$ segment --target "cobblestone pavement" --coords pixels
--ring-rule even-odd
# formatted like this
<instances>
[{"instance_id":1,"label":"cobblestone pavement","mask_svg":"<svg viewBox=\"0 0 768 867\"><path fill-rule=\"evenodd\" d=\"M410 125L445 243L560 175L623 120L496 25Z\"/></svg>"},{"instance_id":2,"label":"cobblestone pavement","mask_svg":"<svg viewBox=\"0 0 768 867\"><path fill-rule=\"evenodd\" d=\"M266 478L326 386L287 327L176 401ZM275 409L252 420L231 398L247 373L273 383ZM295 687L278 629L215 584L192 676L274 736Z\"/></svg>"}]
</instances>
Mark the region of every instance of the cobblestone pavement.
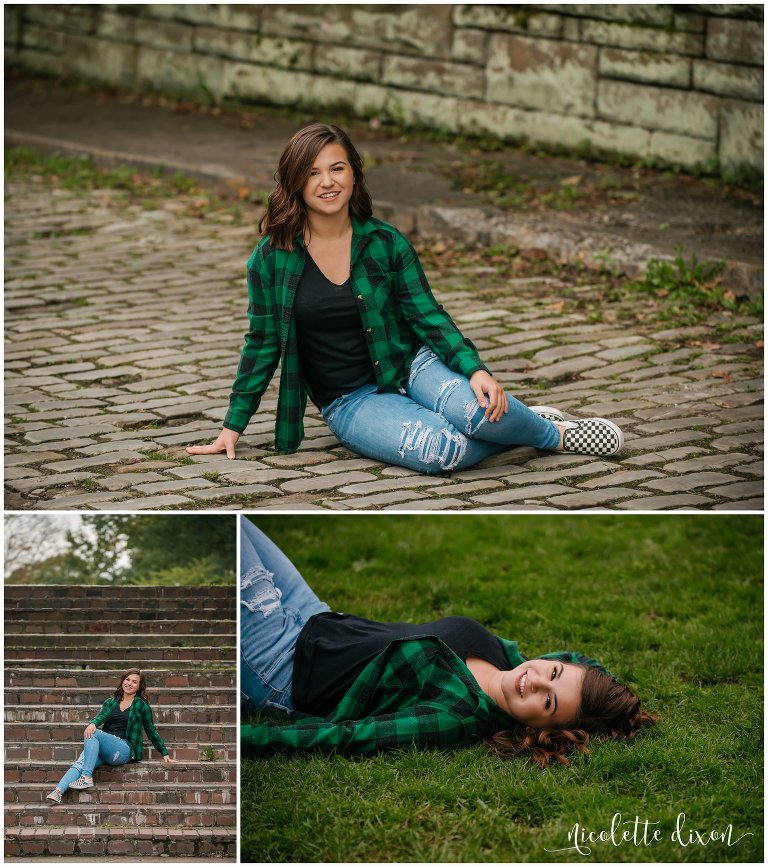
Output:
<instances>
[{"instance_id":1,"label":"cobblestone pavement","mask_svg":"<svg viewBox=\"0 0 768 867\"><path fill-rule=\"evenodd\" d=\"M206 217L192 197L161 199L149 207L114 190L70 193L35 179L6 185L6 509L379 509L446 510L483 509L757 510L763 508L763 415L762 322L722 312L695 326L673 327L643 317L644 300L634 302L639 316L625 322L607 301L598 316L586 302L596 294L596 286L576 286L557 277L511 278L492 264L466 263L427 272L436 293L501 381L524 401L560 406L570 417L600 415L618 420L627 435L623 454L612 459L545 454L529 448L511 449L467 471L432 478L358 457L339 445L311 405L306 420L307 437L298 454L281 456L269 451L277 389L271 386L245 434L234 462L219 456L188 458L184 446L215 436L224 412L245 326L244 265L256 238L250 221L215 212Z\"/></svg>"}]
</instances>

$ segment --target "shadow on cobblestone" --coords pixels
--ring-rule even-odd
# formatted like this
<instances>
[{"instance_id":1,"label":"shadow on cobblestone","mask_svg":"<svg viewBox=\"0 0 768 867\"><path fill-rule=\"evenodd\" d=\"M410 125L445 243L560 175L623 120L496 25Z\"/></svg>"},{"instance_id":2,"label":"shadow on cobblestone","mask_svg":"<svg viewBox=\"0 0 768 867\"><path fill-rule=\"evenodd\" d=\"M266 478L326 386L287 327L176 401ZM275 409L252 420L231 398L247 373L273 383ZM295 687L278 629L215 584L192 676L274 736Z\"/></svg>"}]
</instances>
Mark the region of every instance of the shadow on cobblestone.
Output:
<instances>
[{"instance_id":1,"label":"shadow on cobblestone","mask_svg":"<svg viewBox=\"0 0 768 867\"><path fill-rule=\"evenodd\" d=\"M763 406L762 323L757 318L720 312L693 326L669 327L644 315L645 299L611 301L599 281L580 286L564 276L510 277L504 269L473 261L427 271L436 294L500 380L525 402L559 406L569 417L600 415L616 418L626 433L626 448L616 460L545 454L526 448L511 449L469 470L442 477L428 477L358 457L339 445L311 404L305 422L307 437L298 454L278 455L268 449L273 433L276 386L271 386L240 444L235 462L219 456L188 458L183 446L215 435L222 420L246 322L244 264L254 244L256 212L243 205L244 222L224 213L200 214L183 195L148 207L118 191L68 192L33 178L6 185L6 509L406 509L410 510L515 509L763 509Z\"/></svg>"}]
</instances>

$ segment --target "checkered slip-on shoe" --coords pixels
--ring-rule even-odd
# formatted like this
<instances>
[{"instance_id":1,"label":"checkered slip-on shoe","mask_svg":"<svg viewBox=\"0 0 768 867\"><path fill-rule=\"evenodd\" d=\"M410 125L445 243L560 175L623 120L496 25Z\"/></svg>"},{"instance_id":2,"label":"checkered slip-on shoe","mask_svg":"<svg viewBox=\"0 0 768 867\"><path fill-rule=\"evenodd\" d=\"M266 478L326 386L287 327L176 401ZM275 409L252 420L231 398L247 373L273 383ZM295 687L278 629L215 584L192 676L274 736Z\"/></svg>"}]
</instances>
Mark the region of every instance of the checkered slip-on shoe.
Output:
<instances>
[{"instance_id":1,"label":"checkered slip-on shoe","mask_svg":"<svg viewBox=\"0 0 768 867\"><path fill-rule=\"evenodd\" d=\"M564 421L564 416L562 412L556 408L545 406L532 406L528 408L541 417L554 422L560 422Z\"/></svg>"},{"instance_id":2,"label":"checkered slip-on shoe","mask_svg":"<svg viewBox=\"0 0 768 867\"><path fill-rule=\"evenodd\" d=\"M91 776L83 775L75 781L70 784L70 788L78 790L85 789L89 788L94 786L93 780Z\"/></svg>"},{"instance_id":3,"label":"checkered slip-on shoe","mask_svg":"<svg viewBox=\"0 0 768 867\"><path fill-rule=\"evenodd\" d=\"M59 788L57 787L46 796L46 799L52 802L57 803L61 803L62 798L62 794Z\"/></svg>"},{"instance_id":4,"label":"checkered slip-on shoe","mask_svg":"<svg viewBox=\"0 0 768 867\"><path fill-rule=\"evenodd\" d=\"M571 453L606 456L618 453L622 448L624 439L620 428L612 422L601 418L586 418L588 419L571 420L564 422L563 445L562 451Z\"/></svg>"}]
</instances>

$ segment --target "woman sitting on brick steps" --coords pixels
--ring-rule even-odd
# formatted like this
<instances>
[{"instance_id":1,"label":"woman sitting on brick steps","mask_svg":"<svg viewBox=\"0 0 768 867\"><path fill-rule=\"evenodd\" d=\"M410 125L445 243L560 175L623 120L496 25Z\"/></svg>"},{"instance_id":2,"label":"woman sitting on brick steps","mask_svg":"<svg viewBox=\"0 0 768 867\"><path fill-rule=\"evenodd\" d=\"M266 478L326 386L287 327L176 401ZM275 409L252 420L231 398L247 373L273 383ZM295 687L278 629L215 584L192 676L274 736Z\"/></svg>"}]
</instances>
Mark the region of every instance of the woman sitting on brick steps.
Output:
<instances>
[{"instance_id":1,"label":"woman sitting on brick steps","mask_svg":"<svg viewBox=\"0 0 768 867\"><path fill-rule=\"evenodd\" d=\"M162 754L164 763L172 763L167 749L154 726L151 708L147 699L144 679L139 669L131 668L122 675L113 696L104 702L99 712L85 729L83 752L47 797L51 802L60 803L63 795L68 789L85 789L93 787L93 770L103 764L115 766L141 761L143 750L142 726L153 745Z\"/></svg>"},{"instance_id":2,"label":"woman sitting on brick steps","mask_svg":"<svg viewBox=\"0 0 768 867\"><path fill-rule=\"evenodd\" d=\"M454 748L484 742L502 757L526 753L543 768L553 759L568 764L567 754L576 749L585 752L590 733L613 738L633 738L640 727L656 719L641 709L638 698L593 659L567 650L528 660L513 642L496 637L478 623L465 617L447 617L428 624L380 623L334 612L314 594L286 555L247 519L241 517L241 701L244 709L299 716L291 725L269 722L241 726L242 755L315 750L352 755L408 746Z\"/></svg>"},{"instance_id":3,"label":"woman sitting on brick steps","mask_svg":"<svg viewBox=\"0 0 768 867\"><path fill-rule=\"evenodd\" d=\"M281 371L274 443L278 451L294 452L301 444L307 396L315 403L333 434L348 448L367 457L429 473L463 469L512 445L529 445L545 450L612 456L622 448L623 435L615 423L599 418L565 421L561 411L548 407L527 407L505 391L481 361L476 349L434 298L413 247L394 227L372 217L372 203L364 180L362 160L345 132L333 125L314 124L296 132L281 155L275 188L259 227L264 236L248 261L249 327L222 430L213 444L187 448L190 454L224 453L233 460L237 441L256 410L279 362Z\"/></svg>"}]
</instances>

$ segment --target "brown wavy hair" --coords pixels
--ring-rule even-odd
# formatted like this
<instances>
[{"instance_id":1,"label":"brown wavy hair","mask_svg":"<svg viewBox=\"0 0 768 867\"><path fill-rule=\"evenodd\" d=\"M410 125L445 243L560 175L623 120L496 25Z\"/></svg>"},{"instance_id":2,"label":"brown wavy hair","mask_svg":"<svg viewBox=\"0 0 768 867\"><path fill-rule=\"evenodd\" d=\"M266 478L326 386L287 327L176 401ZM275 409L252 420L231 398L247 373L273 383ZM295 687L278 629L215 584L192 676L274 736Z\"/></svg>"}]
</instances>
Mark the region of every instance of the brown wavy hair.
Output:
<instances>
[{"instance_id":1,"label":"brown wavy hair","mask_svg":"<svg viewBox=\"0 0 768 867\"><path fill-rule=\"evenodd\" d=\"M114 693L114 698L123 699L123 693L122 684L125 678L129 675L134 674L139 676L140 682L135 697L138 697L149 703L146 693L146 685L144 677L140 669L134 668L130 668L121 675Z\"/></svg>"},{"instance_id":2,"label":"brown wavy hair","mask_svg":"<svg viewBox=\"0 0 768 867\"><path fill-rule=\"evenodd\" d=\"M553 761L566 765L570 763L567 757L574 749L588 755L587 745L593 735L606 739L633 739L641 727L653 724L659 717L641 709L638 697L626 686L611 676L591 666L581 666L585 671L582 686L581 705L575 721L567 728L534 728L529 726L516 730L501 731L490 737L485 743L493 753L504 758L526 755L543 769Z\"/></svg>"},{"instance_id":3,"label":"brown wavy hair","mask_svg":"<svg viewBox=\"0 0 768 867\"><path fill-rule=\"evenodd\" d=\"M281 250L292 250L294 238L305 231L307 220L306 206L303 200L302 193L317 155L328 144L337 143L343 147L353 172L355 181L349 204L350 213L361 220L368 219L372 213L372 200L365 183L362 159L347 134L340 127L330 124L315 123L301 129L292 136L281 155L277 171L275 175L276 187L269 197L266 211L259 223L259 230L262 235L269 235L271 247Z\"/></svg>"}]
</instances>

